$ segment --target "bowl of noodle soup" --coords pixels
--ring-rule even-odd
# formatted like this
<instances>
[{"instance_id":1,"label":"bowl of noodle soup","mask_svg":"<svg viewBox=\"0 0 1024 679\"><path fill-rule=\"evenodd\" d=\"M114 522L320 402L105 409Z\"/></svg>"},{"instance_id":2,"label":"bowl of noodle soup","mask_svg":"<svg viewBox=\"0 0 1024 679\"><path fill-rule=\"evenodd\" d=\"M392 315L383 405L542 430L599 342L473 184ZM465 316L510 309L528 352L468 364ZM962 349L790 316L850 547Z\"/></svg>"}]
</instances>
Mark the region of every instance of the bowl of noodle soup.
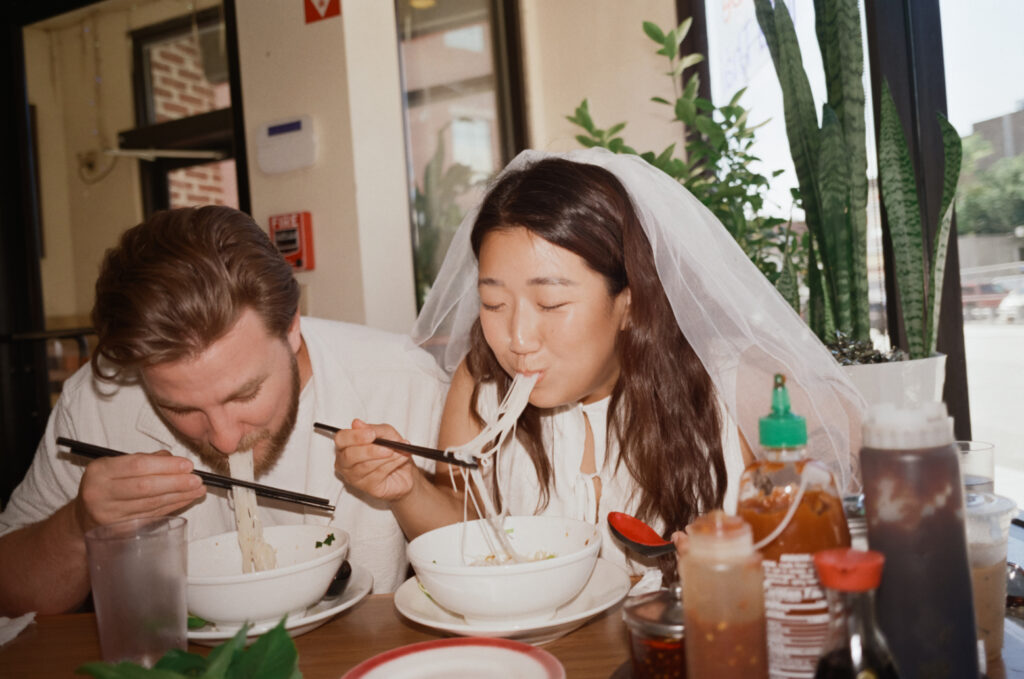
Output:
<instances>
[{"instance_id":1,"label":"bowl of noodle soup","mask_svg":"<svg viewBox=\"0 0 1024 679\"><path fill-rule=\"evenodd\" d=\"M262 528L263 538L275 554L276 565L271 569L243 572L243 559L237 531L211 536L190 542L188 558L188 609L190 613L211 622L229 625L275 623L286 614L299 614L320 600L348 552L349 536L344 530L333 526L294 524Z\"/></svg>"},{"instance_id":2,"label":"bowl of noodle soup","mask_svg":"<svg viewBox=\"0 0 1024 679\"><path fill-rule=\"evenodd\" d=\"M557 609L574 598L585 586L595 566L601 545L601 536L595 525L582 521L554 516L510 516L498 521L504 538L499 540L488 520L461 522L425 533L409 543L407 553L420 585L437 604L477 625L538 624L553 618ZM521 560L517 561L509 557L503 543L515 551Z\"/></svg>"}]
</instances>

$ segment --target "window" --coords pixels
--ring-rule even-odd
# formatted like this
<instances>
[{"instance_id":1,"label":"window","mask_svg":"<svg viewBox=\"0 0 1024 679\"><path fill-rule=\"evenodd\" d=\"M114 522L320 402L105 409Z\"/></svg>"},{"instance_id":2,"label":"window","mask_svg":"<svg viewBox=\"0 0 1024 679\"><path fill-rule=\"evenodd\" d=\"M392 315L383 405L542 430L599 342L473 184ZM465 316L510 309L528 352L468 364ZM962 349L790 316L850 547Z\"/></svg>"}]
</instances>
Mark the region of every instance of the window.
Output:
<instances>
[{"instance_id":1,"label":"window","mask_svg":"<svg viewBox=\"0 0 1024 679\"><path fill-rule=\"evenodd\" d=\"M1024 4L979 0L968 5L952 0L940 0L943 50L949 119L964 138L964 163L956 208L964 325L964 338L973 439L993 442L996 468L995 490L1024 506L1024 423L1020 417L1021 374L1024 367L1024 201L1024 83L1018 74L1024 72L1024 47L1015 30L1024 23Z\"/></svg>"},{"instance_id":2,"label":"window","mask_svg":"<svg viewBox=\"0 0 1024 679\"><path fill-rule=\"evenodd\" d=\"M791 190L797 188L797 179L790 150L783 110L782 91L768 48L755 15L754 2L746 2L705 2L712 101L720 104L729 101L740 89L746 89L739 103L748 109L753 123L765 123L757 132L754 154L762 159L759 171L768 177L773 170L783 170L783 174L772 181L768 197L773 216L794 220L794 230L805 231L803 211L794 206ZM890 347L886 324L880 203L873 124L870 119L872 108L867 59L868 49L866 32L862 37L865 58L864 73L868 192L867 209L867 257L871 334L875 345L885 351ZM825 76L815 30L815 8L811 0L787 0L786 6L792 17L820 124L822 104L826 101ZM863 4L861 0L862 26L864 25Z\"/></svg>"},{"instance_id":3,"label":"window","mask_svg":"<svg viewBox=\"0 0 1024 679\"><path fill-rule=\"evenodd\" d=\"M408 162L417 304L421 305L435 277L453 235L466 211L480 198L486 181L522 147L520 116L508 105L519 73L508 47L515 28L514 4L488 0L397 0L396 4L405 105Z\"/></svg>"},{"instance_id":4,"label":"window","mask_svg":"<svg viewBox=\"0 0 1024 679\"><path fill-rule=\"evenodd\" d=\"M222 7L213 8L137 30L132 33L136 116L138 127L118 135L121 149L137 149L144 162L140 163L146 214L160 209L212 204L240 207L238 177L234 160L234 118L231 107L231 86L227 55L225 24Z\"/></svg>"}]
</instances>

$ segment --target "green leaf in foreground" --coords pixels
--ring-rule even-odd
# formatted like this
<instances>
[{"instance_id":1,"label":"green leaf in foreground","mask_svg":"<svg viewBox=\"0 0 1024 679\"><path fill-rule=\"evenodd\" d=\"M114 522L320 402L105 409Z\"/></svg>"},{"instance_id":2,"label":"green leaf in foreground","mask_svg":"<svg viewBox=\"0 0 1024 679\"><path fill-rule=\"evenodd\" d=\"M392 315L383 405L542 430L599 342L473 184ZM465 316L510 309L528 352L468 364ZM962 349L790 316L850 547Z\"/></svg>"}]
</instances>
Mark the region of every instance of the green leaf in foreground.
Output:
<instances>
[{"instance_id":1,"label":"green leaf in foreground","mask_svg":"<svg viewBox=\"0 0 1024 679\"><path fill-rule=\"evenodd\" d=\"M245 648L246 634L251 626L245 625L231 639L216 647L205 657L176 649L169 650L151 670L130 662L122 662L117 664L97 662L82 664L75 672L101 679L301 679L302 675L298 668L298 655L293 641L284 628L284 618L275 627L264 634L249 648Z\"/></svg>"}]
</instances>

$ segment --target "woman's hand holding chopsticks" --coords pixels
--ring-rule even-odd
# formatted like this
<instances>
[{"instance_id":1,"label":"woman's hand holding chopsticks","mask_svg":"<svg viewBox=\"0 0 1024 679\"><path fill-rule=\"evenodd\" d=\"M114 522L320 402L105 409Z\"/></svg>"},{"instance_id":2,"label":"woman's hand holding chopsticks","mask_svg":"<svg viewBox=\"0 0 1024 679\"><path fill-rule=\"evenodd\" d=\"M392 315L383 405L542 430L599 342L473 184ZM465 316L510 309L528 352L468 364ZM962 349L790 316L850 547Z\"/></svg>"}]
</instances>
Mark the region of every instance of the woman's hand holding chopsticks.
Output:
<instances>
[{"instance_id":1,"label":"woman's hand holding chopsticks","mask_svg":"<svg viewBox=\"0 0 1024 679\"><path fill-rule=\"evenodd\" d=\"M314 425L316 430L334 437L335 448L335 472L349 486L377 499L387 501L407 538L411 540L425 532L460 520L463 516L463 499L461 492L452 488L449 465L439 460L434 474L425 473L413 462L412 455L435 459L439 457L447 459L445 451L414 445L394 449L395 441L408 444L394 428L385 424L368 424L358 419L353 421L352 428L346 429L320 423ZM452 460L450 464L468 465L464 461Z\"/></svg>"},{"instance_id":2,"label":"woman's hand holding chopsticks","mask_svg":"<svg viewBox=\"0 0 1024 679\"><path fill-rule=\"evenodd\" d=\"M334 434L335 452L335 472L346 483L373 497L388 501L400 500L411 491L415 483L424 477L408 455L373 443L376 438L405 441L394 428L386 424L371 425L357 419L353 421L351 429L340 429Z\"/></svg>"}]
</instances>

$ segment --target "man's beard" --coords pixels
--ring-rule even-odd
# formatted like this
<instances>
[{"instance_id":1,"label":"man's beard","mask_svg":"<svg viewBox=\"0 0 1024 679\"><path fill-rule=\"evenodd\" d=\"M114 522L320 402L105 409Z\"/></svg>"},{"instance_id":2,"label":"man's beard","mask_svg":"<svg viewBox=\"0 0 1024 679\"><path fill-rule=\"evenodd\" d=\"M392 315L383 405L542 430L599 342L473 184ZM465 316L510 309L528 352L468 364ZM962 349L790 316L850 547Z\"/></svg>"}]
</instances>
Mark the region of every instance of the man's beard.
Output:
<instances>
[{"instance_id":1,"label":"man's beard","mask_svg":"<svg viewBox=\"0 0 1024 679\"><path fill-rule=\"evenodd\" d=\"M282 455L296 424L301 388L298 363L293 353L290 357L291 386L286 416L280 427L274 432L265 429L247 434L239 442L234 453L250 450L263 441L267 441L264 454L258 459L254 458L254 476L259 477L274 467ZM228 455L219 451L206 442L198 442L183 435L168 422L163 420L177 440L195 454L214 471L223 475L229 475Z\"/></svg>"}]
</instances>

